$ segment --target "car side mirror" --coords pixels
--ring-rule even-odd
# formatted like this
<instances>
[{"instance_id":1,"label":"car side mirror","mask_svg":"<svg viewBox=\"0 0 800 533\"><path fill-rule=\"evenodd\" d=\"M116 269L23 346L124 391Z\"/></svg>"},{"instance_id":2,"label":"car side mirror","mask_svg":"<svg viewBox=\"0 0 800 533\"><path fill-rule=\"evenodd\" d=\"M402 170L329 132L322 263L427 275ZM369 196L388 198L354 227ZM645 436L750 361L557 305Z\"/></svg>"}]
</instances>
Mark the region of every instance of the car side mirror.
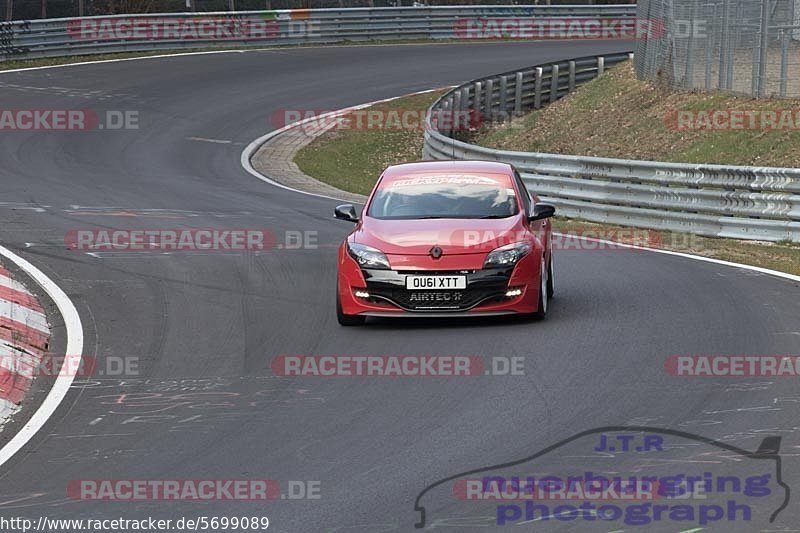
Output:
<instances>
[{"instance_id":1,"label":"car side mirror","mask_svg":"<svg viewBox=\"0 0 800 533\"><path fill-rule=\"evenodd\" d=\"M527 218L530 222L534 221L552 217L555 215L555 206L545 203L536 203L533 210L533 214Z\"/></svg>"},{"instance_id":2,"label":"car side mirror","mask_svg":"<svg viewBox=\"0 0 800 533\"><path fill-rule=\"evenodd\" d=\"M358 222L359 219L356 213L355 207L351 204L343 204L345 205L340 205L335 208L334 213L335 218L352 222Z\"/></svg>"}]
</instances>

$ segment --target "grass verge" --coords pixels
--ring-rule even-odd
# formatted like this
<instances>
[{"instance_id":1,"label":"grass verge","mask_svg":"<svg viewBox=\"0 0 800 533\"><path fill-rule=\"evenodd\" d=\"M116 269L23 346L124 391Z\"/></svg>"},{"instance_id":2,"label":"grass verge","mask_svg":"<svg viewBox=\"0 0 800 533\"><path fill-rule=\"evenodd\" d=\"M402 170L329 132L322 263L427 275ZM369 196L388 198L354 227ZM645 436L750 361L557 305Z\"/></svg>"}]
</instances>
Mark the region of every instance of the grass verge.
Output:
<instances>
[{"instance_id":1,"label":"grass verge","mask_svg":"<svg viewBox=\"0 0 800 533\"><path fill-rule=\"evenodd\" d=\"M389 127L384 129L370 128L336 128L319 137L297 153L294 161L305 174L343 190L366 195L371 191L376 179L387 166L399 161L412 161L421 159L423 128L421 123L419 129L408 129ZM443 91L405 97L371 107L370 109L384 113L387 118L386 125L391 126L388 113L411 111L415 117L424 117L425 111ZM343 122L357 124L358 119L345 116Z\"/></svg>"},{"instance_id":2,"label":"grass verge","mask_svg":"<svg viewBox=\"0 0 800 533\"><path fill-rule=\"evenodd\" d=\"M319 180L346 191L363 194L369 194L377 178L386 166L399 162L419 159L423 140L423 131L371 130L363 131L339 129L330 131L317 138L296 154L295 161L303 172ZM709 238L670 232L657 232L660 248L761 267L800 275L800 243L774 243L728 239ZM557 231L569 233L584 234L591 232L600 236L611 235L627 228L610 225L556 217L553 224ZM441 92L437 92L401 98L371 108L382 111L420 109L429 106Z\"/></svg>"},{"instance_id":3,"label":"grass verge","mask_svg":"<svg viewBox=\"0 0 800 533\"><path fill-rule=\"evenodd\" d=\"M788 167L800 167L800 99L757 99L720 93L673 91L636 78L630 61L608 71L605 75L582 86L572 94L546 107L506 123L488 126L474 136L471 142L498 149L675 162ZM705 117L718 109L726 112L754 112L754 116L762 117L761 112L794 110L794 127L772 128L750 127L750 119L745 119L737 129L686 128L678 129L678 112L697 120L683 122L684 126L701 126ZM762 124L758 118L753 124Z\"/></svg>"}]
</instances>

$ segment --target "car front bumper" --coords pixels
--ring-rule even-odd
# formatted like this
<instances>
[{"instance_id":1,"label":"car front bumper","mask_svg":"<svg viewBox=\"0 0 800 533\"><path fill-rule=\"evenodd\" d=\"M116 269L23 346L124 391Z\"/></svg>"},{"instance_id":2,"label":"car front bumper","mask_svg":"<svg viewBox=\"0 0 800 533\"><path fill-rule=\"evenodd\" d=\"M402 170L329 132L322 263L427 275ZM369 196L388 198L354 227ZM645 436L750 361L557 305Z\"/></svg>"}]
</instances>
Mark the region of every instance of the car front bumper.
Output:
<instances>
[{"instance_id":1,"label":"car front bumper","mask_svg":"<svg viewBox=\"0 0 800 533\"><path fill-rule=\"evenodd\" d=\"M402 316L441 317L462 315L479 316L536 312L538 307L540 255L536 253L529 254L512 267L453 270L431 270L427 269L391 270L363 269L345 252L340 254L338 291L344 314L393 317ZM467 288L463 290L406 290L405 285L406 275L464 275L467 279ZM505 296L509 289L521 289L521 294L517 296Z\"/></svg>"}]
</instances>

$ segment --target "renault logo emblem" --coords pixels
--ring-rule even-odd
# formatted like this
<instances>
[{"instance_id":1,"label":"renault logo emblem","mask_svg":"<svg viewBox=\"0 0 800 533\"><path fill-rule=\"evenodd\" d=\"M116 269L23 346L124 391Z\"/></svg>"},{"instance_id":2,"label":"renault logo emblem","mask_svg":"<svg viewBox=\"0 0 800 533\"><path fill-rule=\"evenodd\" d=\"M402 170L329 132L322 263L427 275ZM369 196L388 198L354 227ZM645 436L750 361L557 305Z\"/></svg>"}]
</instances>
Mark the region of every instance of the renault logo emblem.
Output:
<instances>
[{"instance_id":1,"label":"renault logo emblem","mask_svg":"<svg viewBox=\"0 0 800 533\"><path fill-rule=\"evenodd\" d=\"M430 250L430 254L433 259L438 259L443 255L443 251L440 247L436 246L435 246Z\"/></svg>"}]
</instances>

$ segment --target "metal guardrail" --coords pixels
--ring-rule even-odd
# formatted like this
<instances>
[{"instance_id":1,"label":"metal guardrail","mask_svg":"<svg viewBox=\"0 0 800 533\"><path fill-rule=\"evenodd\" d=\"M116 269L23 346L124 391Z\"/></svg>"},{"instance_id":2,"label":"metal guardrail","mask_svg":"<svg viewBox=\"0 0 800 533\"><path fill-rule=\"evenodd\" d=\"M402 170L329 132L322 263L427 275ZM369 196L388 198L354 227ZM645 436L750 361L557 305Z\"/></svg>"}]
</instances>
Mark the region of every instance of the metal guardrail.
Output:
<instances>
[{"instance_id":1,"label":"metal guardrail","mask_svg":"<svg viewBox=\"0 0 800 533\"><path fill-rule=\"evenodd\" d=\"M304 9L238 12L155 14L12 21L0 23L0 60L21 59L119 52L201 48L224 46L264 46L318 44L352 41L434 39L460 39L459 24L471 19L504 18L534 19L542 17L636 18L636 5L501 6L457 6L327 9Z\"/></svg>"},{"instance_id":2,"label":"metal guardrail","mask_svg":"<svg viewBox=\"0 0 800 533\"><path fill-rule=\"evenodd\" d=\"M602 74L605 68L628 59L628 54L580 58L497 75L468 82L441 96L428 111L423 157L427 159L465 159L502 161L515 165L528 185L544 199L557 205L561 214L592 221L672 231L688 232L709 236L776 241L788 240L800 242L800 169L668 163L495 150L462 142L451 137L461 126L456 122L460 116L481 116L491 120L501 120L542 106L567 94L581 84ZM431 118L435 113L449 113L455 118L440 131Z\"/></svg>"}]
</instances>

